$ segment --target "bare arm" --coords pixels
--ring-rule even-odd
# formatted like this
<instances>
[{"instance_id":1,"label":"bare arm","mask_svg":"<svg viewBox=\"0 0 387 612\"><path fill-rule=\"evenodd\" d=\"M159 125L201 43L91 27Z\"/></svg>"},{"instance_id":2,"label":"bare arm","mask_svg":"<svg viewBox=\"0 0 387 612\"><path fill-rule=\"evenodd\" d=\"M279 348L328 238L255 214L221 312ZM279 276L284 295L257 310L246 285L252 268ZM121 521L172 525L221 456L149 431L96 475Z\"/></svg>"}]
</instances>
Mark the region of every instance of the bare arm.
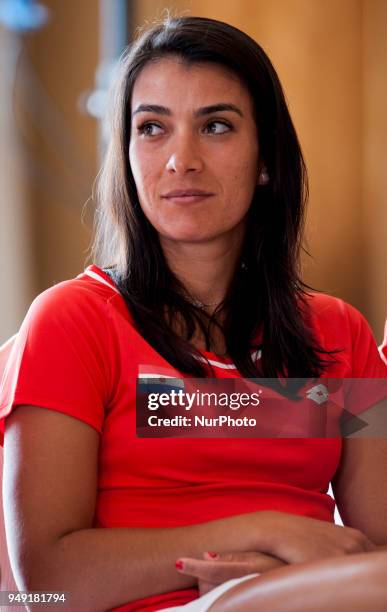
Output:
<instances>
[{"instance_id":1,"label":"bare arm","mask_svg":"<svg viewBox=\"0 0 387 612\"><path fill-rule=\"evenodd\" d=\"M197 584L196 578L177 573L173 564L180 557L201 557L205 550L228 551L248 551L261 550L290 562L310 560L335 555L350 554L373 547L360 533L321 521L274 512L257 512L186 527L154 529L93 528L96 499L99 434L90 426L58 412L31 406L20 406L7 418L4 463L4 492L6 531L11 561L18 587L27 590L56 590L69 592L74 606L95 612L158 593L191 587Z\"/></svg>"},{"instance_id":2,"label":"bare arm","mask_svg":"<svg viewBox=\"0 0 387 612\"><path fill-rule=\"evenodd\" d=\"M264 612L308 612L312 611L317 612L342 612L346 610L353 612L363 612L367 610L382 612L386 611L387 595L387 554L382 551L370 554L361 554L284 567L270 571L258 577L238 585L223 595L208 609L212 612L250 612L255 609Z\"/></svg>"},{"instance_id":3,"label":"bare arm","mask_svg":"<svg viewBox=\"0 0 387 612\"><path fill-rule=\"evenodd\" d=\"M73 607L95 612L158 593L193 587L197 583L196 579L178 574L174 566L176 559L183 554L189 556L200 556L207 549L251 550L267 537L266 526L259 533L259 520L253 527L243 529L237 517L191 526L169 529L148 529L92 528L96 501L99 434L86 424L58 412L31 406L20 406L7 418L4 455L4 491L6 532L11 563L19 589L69 591Z\"/></svg>"},{"instance_id":4,"label":"bare arm","mask_svg":"<svg viewBox=\"0 0 387 612\"><path fill-rule=\"evenodd\" d=\"M312 609L316 612L340 612L347 609L356 612L371 609L377 612L385 611L387 603L387 521L387 485L386 481L387 443L386 438L359 437L344 439L341 462L332 484L337 504L344 524L365 533L377 546L377 550L366 555L362 554L290 566L270 571L248 583L244 583L223 596L210 608L215 612L226 612L237 609L242 612L257 608L263 612L274 610L278 612L305 612ZM383 405L378 405L376 414L379 420L383 415ZM202 569L195 566L196 576Z\"/></svg>"},{"instance_id":5,"label":"bare arm","mask_svg":"<svg viewBox=\"0 0 387 612\"><path fill-rule=\"evenodd\" d=\"M332 487L338 508L344 524L360 530L364 533L375 543L380 546L387 545L387 478L386 474L387 464L387 438L358 437L343 439L342 457L339 468L332 482ZM380 413L380 404L378 414Z\"/></svg>"}]
</instances>

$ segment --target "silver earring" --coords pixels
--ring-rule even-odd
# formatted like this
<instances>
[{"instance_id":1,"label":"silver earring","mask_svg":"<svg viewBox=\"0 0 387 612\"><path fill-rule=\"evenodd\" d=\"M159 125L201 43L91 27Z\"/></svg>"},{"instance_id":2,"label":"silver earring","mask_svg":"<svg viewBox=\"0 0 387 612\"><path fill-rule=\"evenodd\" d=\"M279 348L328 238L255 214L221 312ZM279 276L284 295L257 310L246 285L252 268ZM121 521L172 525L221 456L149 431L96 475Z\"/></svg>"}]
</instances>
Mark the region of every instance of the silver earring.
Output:
<instances>
[{"instance_id":1,"label":"silver earring","mask_svg":"<svg viewBox=\"0 0 387 612\"><path fill-rule=\"evenodd\" d=\"M267 185L270 179L269 180L269 175L265 166L260 170L260 172L258 176L258 185Z\"/></svg>"}]
</instances>

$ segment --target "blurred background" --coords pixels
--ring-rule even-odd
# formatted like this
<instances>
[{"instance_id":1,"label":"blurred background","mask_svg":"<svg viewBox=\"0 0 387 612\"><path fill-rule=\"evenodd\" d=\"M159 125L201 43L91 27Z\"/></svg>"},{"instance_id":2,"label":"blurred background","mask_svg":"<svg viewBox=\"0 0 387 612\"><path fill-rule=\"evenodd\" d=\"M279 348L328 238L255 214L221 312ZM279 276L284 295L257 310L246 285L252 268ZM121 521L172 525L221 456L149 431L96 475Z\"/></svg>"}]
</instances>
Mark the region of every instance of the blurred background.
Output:
<instances>
[{"instance_id":1,"label":"blurred background","mask_svg":"<svg viewBox=\"0 0 387 612\"><path fill-rule=\"evenodd\" d=\"M0 344L16 332L34 296L57 282L77 275L88 263L94 205L91 195L105 145L103 118L107 91L116 60L139 26L161 17L167 7L172 13L205 16L226 21L247 32L264 47L279 74L302 145L310 175L310 201L306 236L308 249L314 258L304 257L305 280L314 287L347 300L361 310L372 325L377 340L381 340L387 305L387 89L387 0L172 0L168 3L151 0L0 0ZM8 562L0 509L0 588L15 588Z\"/></svg>"},{"instance_id":2,"label":"blurred background","mask_svg":"<svg viewBox=\"0 0 387 612\"><path fill-rule=\"evenodd\" d=\"M138 26L163 16L165 7L178 14L187 13L225 20L247 32L265 48L279 74L306 158L310 179L310 200L307 230L307 246L314 259L304 257L305 280L314 287L349 301L367 315L377 339L381 340L387 302L387 165L387 0L173 0L167 4L156 0L35 0L0 0L0 274L1 292L0 343L16 332L31 301L37 294L57 282L75 276L87 265L94 205L90 195L104 149L103 114L106 94L116 60Z\"/></svg>"}]
</instances>

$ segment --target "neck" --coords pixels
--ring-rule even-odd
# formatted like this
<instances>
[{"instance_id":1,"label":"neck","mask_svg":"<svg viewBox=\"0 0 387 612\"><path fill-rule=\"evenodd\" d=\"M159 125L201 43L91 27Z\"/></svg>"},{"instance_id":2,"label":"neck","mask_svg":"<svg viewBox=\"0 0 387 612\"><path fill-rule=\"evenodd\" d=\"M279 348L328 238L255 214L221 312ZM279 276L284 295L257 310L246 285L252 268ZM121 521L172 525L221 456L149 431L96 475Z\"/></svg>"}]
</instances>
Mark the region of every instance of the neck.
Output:
<instances>
[{"instance_id":1,"label":"neck","mask_svg":"<svg viewBox=\"0 0 387 612\"><path fill-rule=\"evenodd\" d=\"M237 234L234 230L232 237L218 237L212 241L197 243L175 242L160 236L160 243L169 266L172 271L183 284L189 297L205 305L207 311L212 311L224 300L238 264L239 263L244 234L243 227Z\"/></svg>"}]
</instances>

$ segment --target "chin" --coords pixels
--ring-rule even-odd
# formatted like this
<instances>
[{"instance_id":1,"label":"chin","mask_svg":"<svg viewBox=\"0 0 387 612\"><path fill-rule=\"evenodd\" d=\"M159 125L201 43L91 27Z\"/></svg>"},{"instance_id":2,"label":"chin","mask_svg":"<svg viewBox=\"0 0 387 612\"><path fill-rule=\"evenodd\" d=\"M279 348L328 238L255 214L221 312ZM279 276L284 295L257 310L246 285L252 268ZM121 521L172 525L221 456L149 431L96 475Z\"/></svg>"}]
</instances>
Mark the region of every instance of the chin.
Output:
<instances>
[{"instance_id":1,"label":"chin","mask_svg":"<svg viewBox=\"0 0 387 612\"><path fill-rule=\"evenodd\" d=\"M201 243L215 238L220 235L221 235L222 231L207 230L206 232L205 228L201 228L196 225L195 227L185 228L172 228L169 226L167 231L163 231L160 227L159 233L163 238L168 240L178 242L197 243Z\"/></svg>"},{"instance_id":2,"label":"chin","mask_svg":"<svg viewBox=\"0 0 387 612\"><path fill-rule=\"evenodd\" d=\"M168 234L162 234L163 238L170 241L182 243L195 243L199 244L205 242L215 237L211 235L207 236L197 232L185 233L173 233L169 232Z\"/></svg>"}]
</instances>

